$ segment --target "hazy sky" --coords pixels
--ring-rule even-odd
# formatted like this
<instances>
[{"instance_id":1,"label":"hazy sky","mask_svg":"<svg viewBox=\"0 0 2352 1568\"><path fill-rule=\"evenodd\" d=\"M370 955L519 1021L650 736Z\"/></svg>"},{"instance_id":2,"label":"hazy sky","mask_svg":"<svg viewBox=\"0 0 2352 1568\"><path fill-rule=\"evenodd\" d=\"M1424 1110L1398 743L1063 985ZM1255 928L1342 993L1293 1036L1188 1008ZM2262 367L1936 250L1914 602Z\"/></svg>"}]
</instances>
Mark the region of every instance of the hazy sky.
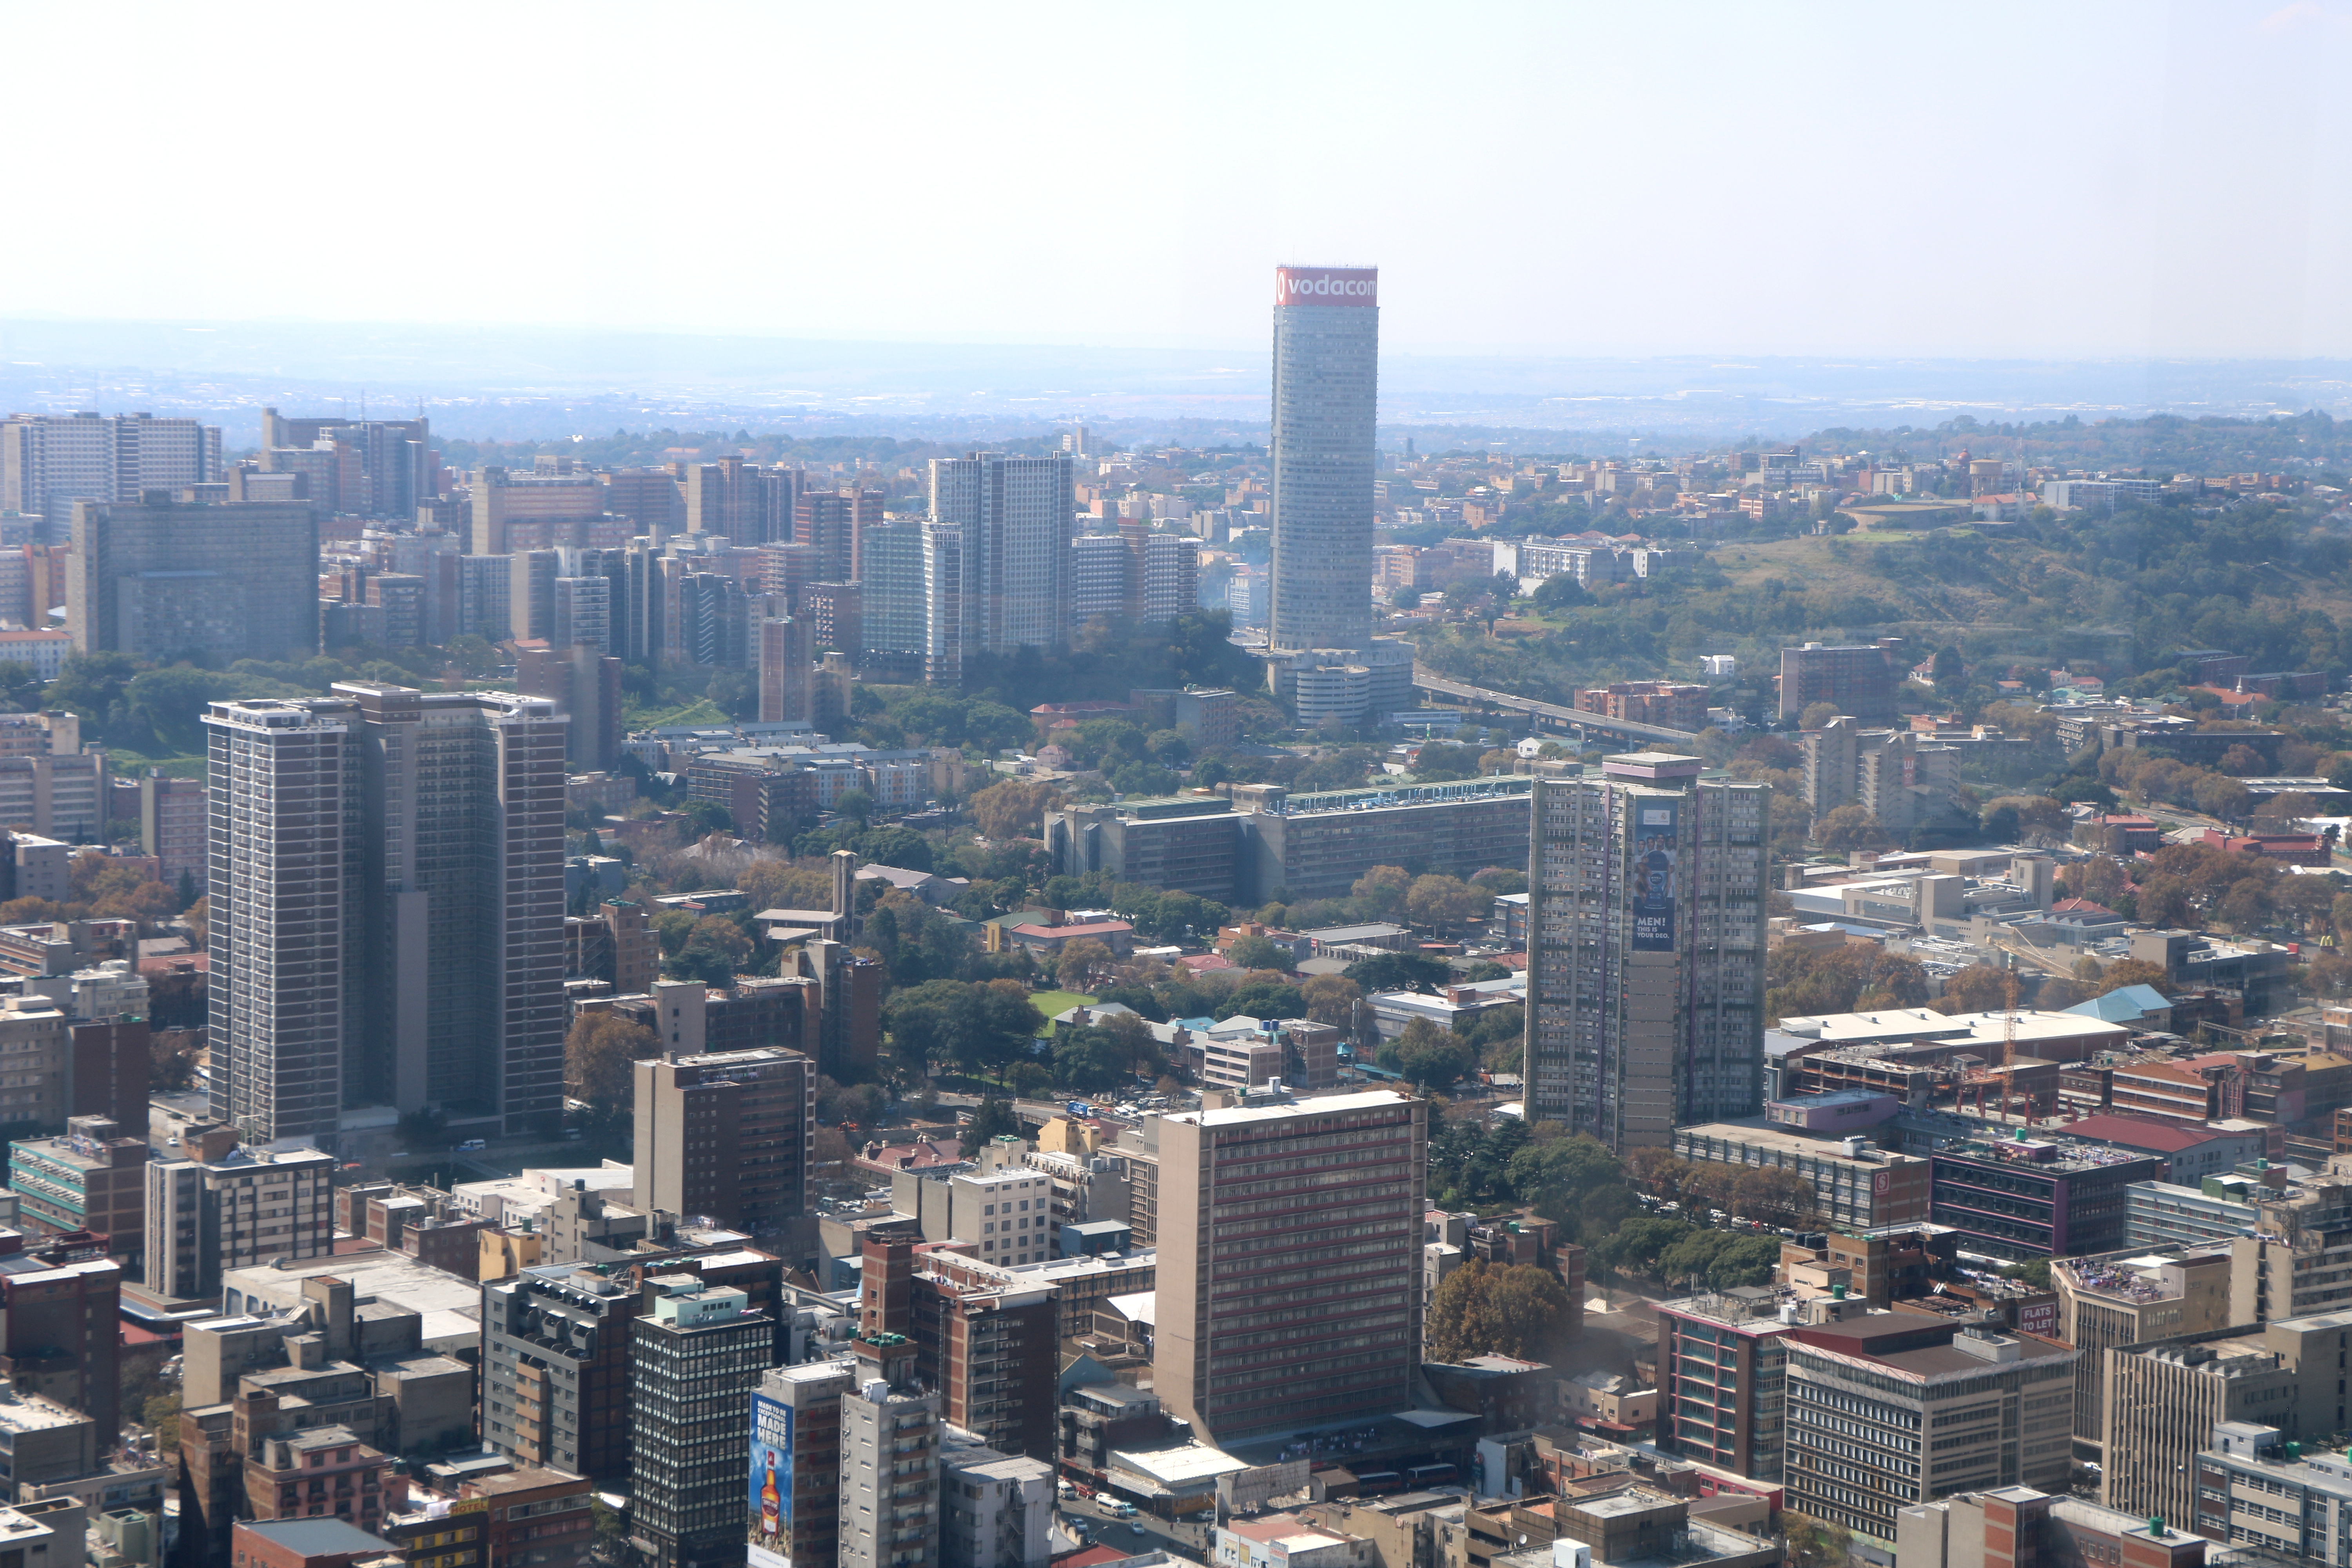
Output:
<instances>
[{"instance_id":1,"label":"hazy sky","mask_svg":"<svg viewBox=\"0 0 2352 1568\"><path fill-rule=\"evenodd\" d=\"M1262 345L1276 260L1379 264L1387 347L1484 353L2108 356L2352 356L2352 2L1745 4L755 5L75 5L0 0L11 68L0 110L7 171L0 316L541 323L906 339Z\"/></svg>"}]
</instances>

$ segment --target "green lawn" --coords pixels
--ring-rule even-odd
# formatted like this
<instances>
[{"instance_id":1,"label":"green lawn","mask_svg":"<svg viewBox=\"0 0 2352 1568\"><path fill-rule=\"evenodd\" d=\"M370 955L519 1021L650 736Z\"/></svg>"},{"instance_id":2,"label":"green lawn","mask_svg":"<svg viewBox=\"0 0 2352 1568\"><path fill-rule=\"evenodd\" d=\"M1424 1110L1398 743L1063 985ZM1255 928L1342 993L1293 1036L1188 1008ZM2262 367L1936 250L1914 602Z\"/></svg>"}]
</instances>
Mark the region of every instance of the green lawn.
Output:
<instances>
[{"instance_id":1,"label":"green lawn","mask_svg":"<svg viewBox=\"0 0 2352 1568\"><path fill-rule=\"evenodd\" d=\"M1031 1000L1049 1022L1059 1014L1077 1005L1091 1005L1095 1000L1095 996L1070 992L1055 990L1033 994Z\"/></svg>"}]
</instances>

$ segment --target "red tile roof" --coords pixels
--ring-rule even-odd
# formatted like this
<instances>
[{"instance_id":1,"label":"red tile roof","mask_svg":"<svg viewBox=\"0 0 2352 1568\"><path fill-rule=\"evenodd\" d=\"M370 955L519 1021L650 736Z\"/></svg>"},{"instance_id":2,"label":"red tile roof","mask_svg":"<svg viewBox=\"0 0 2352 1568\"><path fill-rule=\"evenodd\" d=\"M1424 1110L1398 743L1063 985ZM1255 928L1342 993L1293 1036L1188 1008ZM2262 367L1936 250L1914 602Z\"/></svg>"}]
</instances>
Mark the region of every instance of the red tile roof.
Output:
<instances>
[{"instance_id":1,"label":"red tile roof","mask_svg":"<svg viewBox=\"0 0 2352 1568\"><path fill-rule=\"evenodd\" d=\"M2170 1153L2194 1148L2221 1135L2198 1127L2116 1114L2097 1114L2069 1124L2060 1130L2069 1135L2088 1140L2121 1143L2134 1148Z\"/></svg>"},{"instance_id":2,"label":"red tile roof","mask_svg":"<svg viewBox=\"0 0 2352 1568\"><path fill-rule=\"evenodd\" d=\"M2118 912L2087 899L2069 898L2053 902L2051 910L2052 914L2074 913L2118 918Z\"/></svg>"},{"instance_id":3,"label":"red tile roof","mask_svg":"<svg viewBox=\"0 0 2352 1568\"><path fill-rule=\"evenodd\" d=\"M1080 1551L1051 1559L1051 1568L1097 1568L1097 1565L1122 1561L1130 1554L1109 1546L1098 1544L1087 1547Z\"/></svg>"}]
</instances>

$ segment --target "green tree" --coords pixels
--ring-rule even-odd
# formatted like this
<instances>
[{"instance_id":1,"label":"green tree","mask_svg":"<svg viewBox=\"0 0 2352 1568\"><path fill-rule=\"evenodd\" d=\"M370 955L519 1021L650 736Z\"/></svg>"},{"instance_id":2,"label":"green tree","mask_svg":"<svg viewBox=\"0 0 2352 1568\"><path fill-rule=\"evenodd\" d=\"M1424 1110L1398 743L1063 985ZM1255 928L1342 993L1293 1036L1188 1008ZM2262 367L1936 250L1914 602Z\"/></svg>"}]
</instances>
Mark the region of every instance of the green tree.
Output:
<instances>
[{"instance_id":1,"label":"green tree","mask_svg":"<svg viewBox=\"0 0 2352 1568\"><path fill-rule=\"evenodd\" d=\"M158 1452L174 1455L179 1450L180 1424L183 1398L177 1392L153 1395L145 1401L142 1413L142 1422L155 1436Z\"/></svg>"},{"instance_id":2,"label":"green tree","mask_svg":"<svg viewBox=\"0 0 2352 1568\"><path fill-rule=\"evenodd\" d=\"M1894 841L1875 817L1859 804L1837 806L1814 824L1814 839L1823 849L1834 853L1890 847Z\"/></svg>"},{"instance_id":3,"label":"green tree","mask_svg":"<svg viewBox=\"0 0 2352 1568\"><path fill-rule=\"evenodd\" d=\"M1067 943L1057 956L1055 976L1057 983L1066 991L1084 993L1091 977L1096 973L1107 970L1114 961L1114 954L1107 944L1091 938L1080 938Z\"/></svg>"},{"instance_id":4,"label":"green tree","mask_svg":"<svg viewBox=\"0 0 2352 1568\"><path fill-rule=\"evenodd\" d=\"M1289 947L1261 935L1252 935L1236 940L1227 952L1227 959L1237 967L1249 971L1270 970L1279 973L1290 973L1295 963L1293 952Z\"/></svg>"},{"instance_id":5,"label":"green tree","mask_svg":"<svg viewBox=\"0 0 2352 1568\"><path fill-rule=\"evenodd\" d=\"M962 1130L961 1152L966 1159L972 1158L994 1139L1001 1136L1022 1137L1023 1131L1013 1107L1003 1099L984 1098Z\"/></svg>"},{"instance_id":6,"label":"green tree","mask_svg":"<svg viewBox=\"0 0 2352 1568\"><path fill-rule=\"evenodd\" d=\"M661 1056L661 1041L652 1031L620 1014L608 1011L579 1014L567 1034L565 1048L567 1087L572 1096L588 1104L593 1111L609 1117L629 1110L633 1100L633 1063Z\"/></svg>"},{"instance_id":7,"label":"green tree","mask_svg":"<svg viewBox=\"0 0 2352 1568\"><path fill-rule=\"evenodd\" d=\"M1402 1074L1407 1080L1423 1088L1444 1089L1457 1081L1475 1066L1476 1053L1471 1043L1423 1018L1412 1018L1395 1040L1383 1046L1380 1052L1381 1065Z\"/></svg>"},{"instance_id":8,"label":"green tree","mask_svg":"<svg viewBox=\"0 0 2352 1568\"><path fill-rule=\"evenodd\" d=\"M1344 977L1355 983L1365 994L1391 992L1414 991L1433 993L1451 979L1451 970L1444 962L1412 952L1383 952L1351 963L1343 973Z\"/></svg>"},{"instance_id":9,"label":"green tree","mask_svg":"<svg viewBox=\"0 0 2352 1568\"><path fill-rule=\"evenodd\" d=\"M1056 1037L1052 1054L1054 1083L1086 1094L1113 1089L1128 1082L1132 1076L1132 1054L1109 1029L1097 1026L1064 1027Z\"/></svg>"},{"instance_id":10,"label":"green tree","mask_svg":"<svg viewBox=\"0 0 2352 1568\"><path fill-rule=\"evenodd\" d=\"M1450 875L1430 874L1416 878L1410 886L1404 905L1408 917L1416 923L1444 931L1455 929L1491 907L1492 897Z\"/></svg>"},{"instance_id":11,"label":"green tree","mask_svg":"<svg viewBox=\"0 0 2352 1568\"><path fill-rule=\"evenodd\" d=\"M1553 1356L1565 1328L1571 1301L1559 1276L1543 1268L1471 1259L1450 1273L1433 1296L1425 1327L1427 1360L1455 1364L1478 1355L1496 1354L1534 1360Z\"/></svg>"},{"instance_id":12,"label":"green tree","mask_svg":"<svg viewBox=\"0 0 2352 1568\"><path fill-rule=\"evenodd\" d=\"M1377 919L1391 919L1403 912L1414 879L1403 868L1391 866L1374 866L1356 880L1351 887L1351 896Z\"/></svg>"},{"instance_id":13,"label":"green tree","mask_svg":"<svg viewBox=\"0 0 2352 1568\"><path fill-rule=\"evenodd\" d=\"M1790 1568L1847 1568L1851 1553L1851 1533L1843 1527L1792 1510L1783 1510L1782 1521Z\"/></svg>"},{"instance_id":14,"label":"green tree","mask_svg":"<svg viewBox=\"0 0 2352 1568\"><path fill-rule=\"evenodd\" d=\"M1271 1020L1306 1017L1307 1005L1299 987L1276 980L1265 979L1240 986L1215 1007L1212 1016L1218 1021L1241 1015Z\"/></svg>"}]
</instances>

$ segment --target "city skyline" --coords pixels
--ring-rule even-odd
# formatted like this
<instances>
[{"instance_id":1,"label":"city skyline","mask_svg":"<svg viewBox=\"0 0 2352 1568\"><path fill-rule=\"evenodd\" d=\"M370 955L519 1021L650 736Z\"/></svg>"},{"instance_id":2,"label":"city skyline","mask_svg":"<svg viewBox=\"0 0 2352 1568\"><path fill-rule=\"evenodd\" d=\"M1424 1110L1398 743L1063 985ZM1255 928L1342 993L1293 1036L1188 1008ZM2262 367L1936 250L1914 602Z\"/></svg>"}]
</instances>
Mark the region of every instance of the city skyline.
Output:
<instances>
[{"instance_id":1,"label":"city skyline","mask_svg":"<svg viewBox=\"0 0 2352 1568\"><path fill-rule=\"evenodd\" d=\"M1750 8L1503 7L1481 28L1401 27L1412 12L1261 14L1212 5L1108 18L1044 6L1014 22L941 8L916 14L891 39L894 88L924 110L877 122L861 113L857 74L814 73L794 89L806 123L862 127L824 145L825 194L927 170L931 223L963 238L952 268L926 248L791 246L803 202L740 202L727 154L674 162L674 147L729 148L758 130L749 101L639 71L625 13L587 11L578 29L551 34L522 16L422 7L362 74L321 68L362 39L333 20L299 31L245 26L218 11L158 20L125 47L126 94L100 121L78 111L69 72L30 72L0 117L15 142L37 146L70 123L83 154L20 169L21 202L66 242L20 249L0 264L0 298L54 315L241 321L338 318L364 298L377 319L906 335L1066 336L1244 343L1260 253L1381 258L1397 289L1390 341L1415 350L2243 356L2352 353L2352 305L2331 287L2352 247L2342 110L2323 90L2352 46L2342 16L2315 3L2198 5L1933 8L1902 16L1837 6L1790 18ZM341 266L314 280L288 273L230 204L137 152L194 124L217 147L270 142L303 123L399 127L412 167L463 170L501 147L532 174L651 190L711 225L691 247L625 225L599 247L515 258L374 246L377 219L362 205L292 195ZM1003 196L998 171L1043 168L1080 199L1143 186L1166 211L1213 215L1104 262ZM975 72L1012 81L1082 81L1115 60L1166 62L1160 111L1075 127L1053 93L995 95L986 114L954 112ZM746 57L853 58L870 45L860 18L709 7L709 25ZM2273 216L2263 246L2242 246L2227 225L2174 225L2150 247L2146 219L2217 197ZM184 237L168 275L84 218L129 205ZM81 45L77 16L33 12L13 18L13 44L29 59ZM1696 199L1742 243L1678 243L1653 211ZM1282 64L1283 92L1262 100L1222 65L1235 47ZM485 107L479 117L417 116L408 93L421 80ZM1445 212L1507 213L1502 240L1465 245ZM210 89L226 70L270 80L272 93L224 102ZM1252 181L1267 147L1317 178ZM2032 60L2100 60L2057 89ZM121 172L100 193L75 188L93 159ZM1408 99L1416 113L1366 117L1357 105ZM1771 163L1741 166L1759 130L1777 150Z\"/></svg>"}]
</instances>

